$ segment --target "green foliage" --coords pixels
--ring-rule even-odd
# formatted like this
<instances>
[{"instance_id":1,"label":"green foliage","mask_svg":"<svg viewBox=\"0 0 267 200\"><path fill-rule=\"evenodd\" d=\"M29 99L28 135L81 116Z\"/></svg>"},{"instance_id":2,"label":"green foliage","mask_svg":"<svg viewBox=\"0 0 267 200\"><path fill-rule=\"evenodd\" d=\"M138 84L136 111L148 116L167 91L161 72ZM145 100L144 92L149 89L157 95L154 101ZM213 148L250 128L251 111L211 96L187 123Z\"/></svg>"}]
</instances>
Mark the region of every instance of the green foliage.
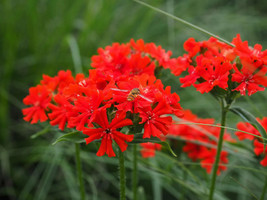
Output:
<instances>
[{"instance_id":1,"label":"green foliage","mask_svg":"<svg viewBox=\"0 0 267 200\"><path fill-rule=\"evenodd\" d=\"M85 143L85 140L84 139L88 137L89 136L87 136L83 134L81 133L83 132L77 131L72 131L74 132L66 133L63 135L57 138L52 144L53 145L57 144L58 142L67 141L73 143Z\"/></svg>"}]
</instances>

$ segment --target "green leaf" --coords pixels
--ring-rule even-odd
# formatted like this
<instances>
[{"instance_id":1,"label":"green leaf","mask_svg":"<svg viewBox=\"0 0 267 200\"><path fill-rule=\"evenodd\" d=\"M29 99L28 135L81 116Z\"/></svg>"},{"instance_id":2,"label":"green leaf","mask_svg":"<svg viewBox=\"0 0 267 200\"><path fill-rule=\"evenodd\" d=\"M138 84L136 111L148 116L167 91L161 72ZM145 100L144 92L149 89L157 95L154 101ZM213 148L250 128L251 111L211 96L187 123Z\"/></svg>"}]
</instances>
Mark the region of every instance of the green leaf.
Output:
<instances>
[{"instance_id":1,"label":"green leaf","mask_svg":"<svg viewBox=\"0 0 267 200\"><path fill-rule=\"evenodd\" d=\"M264 139L263 141L265 145L264 146L265 149L266 142L265 139L267 139L267 135L266 131L263 127L256 119L253 115L246 110L242 108L238 107L232 107L234 108L230 108L230 111L239 116L247 122L251 124L253 126L259 131L261 135Z\"/></svg>"},{"instance_id":2,"label":"green leaf","mask_svg":"<svg viewBox=\"0 0 267 200\"><path fill-rule=\"evenodd\" d=\"M32 135L31 136L31 137L29 138L34 139L49 132L50 131L50 127L52 126L48 125L50 126L47 126L43 129L40 131L39 131L36 133Z\"/></svg>"},{"instance_id":3,"label":"green leaf","mask_svg":"<svg viewBox=\"0 0 267 200\"><path fill-rule=\"evenodd\" d=\"M156 137L146 138L142 138L143 134L136 134L134 140L131 142L127 144L131 145L129 144L145 143L149 142L153 143L157 143L162 145L166 147L174 157L178 157L177 156L171 148L169 144L170 143L165 142L167 141L162 141L158 138Z\"/></svg>"},{"instance_id":4,"label":"green leaf","mask_svg":"<svg viewBox=\"0 0 267 200\"><path fill-rule=\"evenodd\" d=\"M71 132L63 135L56 139L56 141L51 144L54 145L58 143L59 142L63 141L67 141L75 143L82 143L86 141L84 139L89 136L82 134L82 132L78 131L73 131L75 132Z\"/></svg>"}]
</instances>

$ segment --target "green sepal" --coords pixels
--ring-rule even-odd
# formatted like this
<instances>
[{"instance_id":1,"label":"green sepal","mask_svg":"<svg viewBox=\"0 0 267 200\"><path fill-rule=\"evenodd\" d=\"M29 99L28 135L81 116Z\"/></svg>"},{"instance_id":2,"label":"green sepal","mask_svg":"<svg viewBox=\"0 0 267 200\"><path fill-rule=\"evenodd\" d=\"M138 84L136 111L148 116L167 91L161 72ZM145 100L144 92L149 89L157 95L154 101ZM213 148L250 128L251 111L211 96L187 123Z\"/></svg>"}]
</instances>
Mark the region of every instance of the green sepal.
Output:
<instances>
[{"instance_id":1,"label":"green sepal","mask_svg":"<svg viewBox=\"0 0 267 200\"><path fill-rule=\"evenodd\" d=\"M228 109L235 114L239 116L244 120L249 123L259 131L261 135L264 139L263 141L264 145L264 152L265 150L266 142L265 140L267 139L267 135L266 131L263 127L256 119L251 113L244 109L239 107L235 107Z\"/></svg>"},{"instance_id":2,"label":"green sepal","mask_svg":"<svg viewBox=\"0 0 267 200\"><path fill-rule=\"evenodd\" d=\"M85 142L85 138L89 137L88 136L79 131L75 131L73 132L67 133L61 136L55 140L52 144L53 145L57 144L59 142L64 141L68 141L74 143L83 143Z\"/></svg>"},{"instance_id":3,"label":"green sepal","mask_svg":"<svg viewBox=\"0 0 267 200\"><path fill-rule=\"evenodd\" d=\"M158 138L156 137L146 138L142 138L143 134L135 134L134 140L127 144L131 145L132 144L145 143L149 142L153 143L157 143L162 145L165 146L174 157L178 157L177 156L171 148L168 142L164 141L162 141Z\"/></svg>"}]
</instances>

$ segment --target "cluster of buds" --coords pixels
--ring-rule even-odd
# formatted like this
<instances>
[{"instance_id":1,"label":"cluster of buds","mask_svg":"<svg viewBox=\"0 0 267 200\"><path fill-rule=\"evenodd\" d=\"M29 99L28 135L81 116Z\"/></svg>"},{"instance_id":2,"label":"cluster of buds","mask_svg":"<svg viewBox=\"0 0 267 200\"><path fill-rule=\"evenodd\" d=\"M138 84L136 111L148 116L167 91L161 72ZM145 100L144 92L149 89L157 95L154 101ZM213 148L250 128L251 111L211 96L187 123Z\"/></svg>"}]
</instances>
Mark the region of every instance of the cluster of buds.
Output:
<instances>
[{"instance_id":1,"label":"cluster of buds","mask_svg":"<svg viewBox=\"0 0 267 200\"><path fill-rule=\"evenodd\" d=\"M173 65L177 64L177 59L170 58L172 52L167 52L159 46L152 43L145 44L143 40L136 41L132 40L126 44L115 43L111 46L107 46L105 49L98 49L98 55L93 56L91 66L94 68L89 70L89 78L82 74L77 74L75 78L70 71L59 71L57 76L53 77L45 75L38 86L29 89L29 95L23 99L24 104L30 107L23 109L24 120L34 123L41 122L49 120L51 125L58 125L59 129L63 130L67 127L76 129L89 137L85 139L87 144L96 140L101 140L101 144L96 156L102 156L106 153L110 157L115 156L112 145L114 140L122 151L125 151L127 147L127 142L131 142L135 136L131 133L143 132L143 138L157 137L161 139L161 135L166 135L172 122L172 117L166 115L173 114L179 117L182 115L181 108L179 103L179 96L175 93L171 93L171 87L164 87L161 81L155 77L155 72L157 67L161 67L168 68Z\"/></svg>"}]
</instances>

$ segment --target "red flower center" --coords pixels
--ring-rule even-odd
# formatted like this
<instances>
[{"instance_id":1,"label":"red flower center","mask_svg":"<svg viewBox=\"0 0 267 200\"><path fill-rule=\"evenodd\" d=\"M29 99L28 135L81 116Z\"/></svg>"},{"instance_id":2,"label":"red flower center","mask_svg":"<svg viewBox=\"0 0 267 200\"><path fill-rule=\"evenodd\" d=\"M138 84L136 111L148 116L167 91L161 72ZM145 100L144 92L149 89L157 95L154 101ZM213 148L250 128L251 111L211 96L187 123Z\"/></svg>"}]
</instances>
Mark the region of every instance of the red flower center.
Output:
<instances>
[{"instance_id":1,"label":"red flower center","mask_svg":"<svg viewBox=\"0 0 267 200\"><path fill-rule=\"evenodd\" d=\"M243 82L247 83L246 84L254 82L253 75L252 74L248 74L243 78Z\"/></svg>"},{"instance_id":2,"label":"red flower center","mask_svg":"<svg viewBox=\"0 0 267 200\"><path fill-rule=\"evenodd\" d=\"M111 132L111 130L110 129L107 129L104 131L106 134L110 134Z\"/></svg>"},{"instance_id":3,"label":"red flower center","mask_svg":"<svg viewBox=\"0 0 267 200\"><path fill-rule=\"evenodd\" d=\"M40 102L38 101L34 103L34 106L38 107L39 105L40 107Z\"/></svg>"}]
</instances>

